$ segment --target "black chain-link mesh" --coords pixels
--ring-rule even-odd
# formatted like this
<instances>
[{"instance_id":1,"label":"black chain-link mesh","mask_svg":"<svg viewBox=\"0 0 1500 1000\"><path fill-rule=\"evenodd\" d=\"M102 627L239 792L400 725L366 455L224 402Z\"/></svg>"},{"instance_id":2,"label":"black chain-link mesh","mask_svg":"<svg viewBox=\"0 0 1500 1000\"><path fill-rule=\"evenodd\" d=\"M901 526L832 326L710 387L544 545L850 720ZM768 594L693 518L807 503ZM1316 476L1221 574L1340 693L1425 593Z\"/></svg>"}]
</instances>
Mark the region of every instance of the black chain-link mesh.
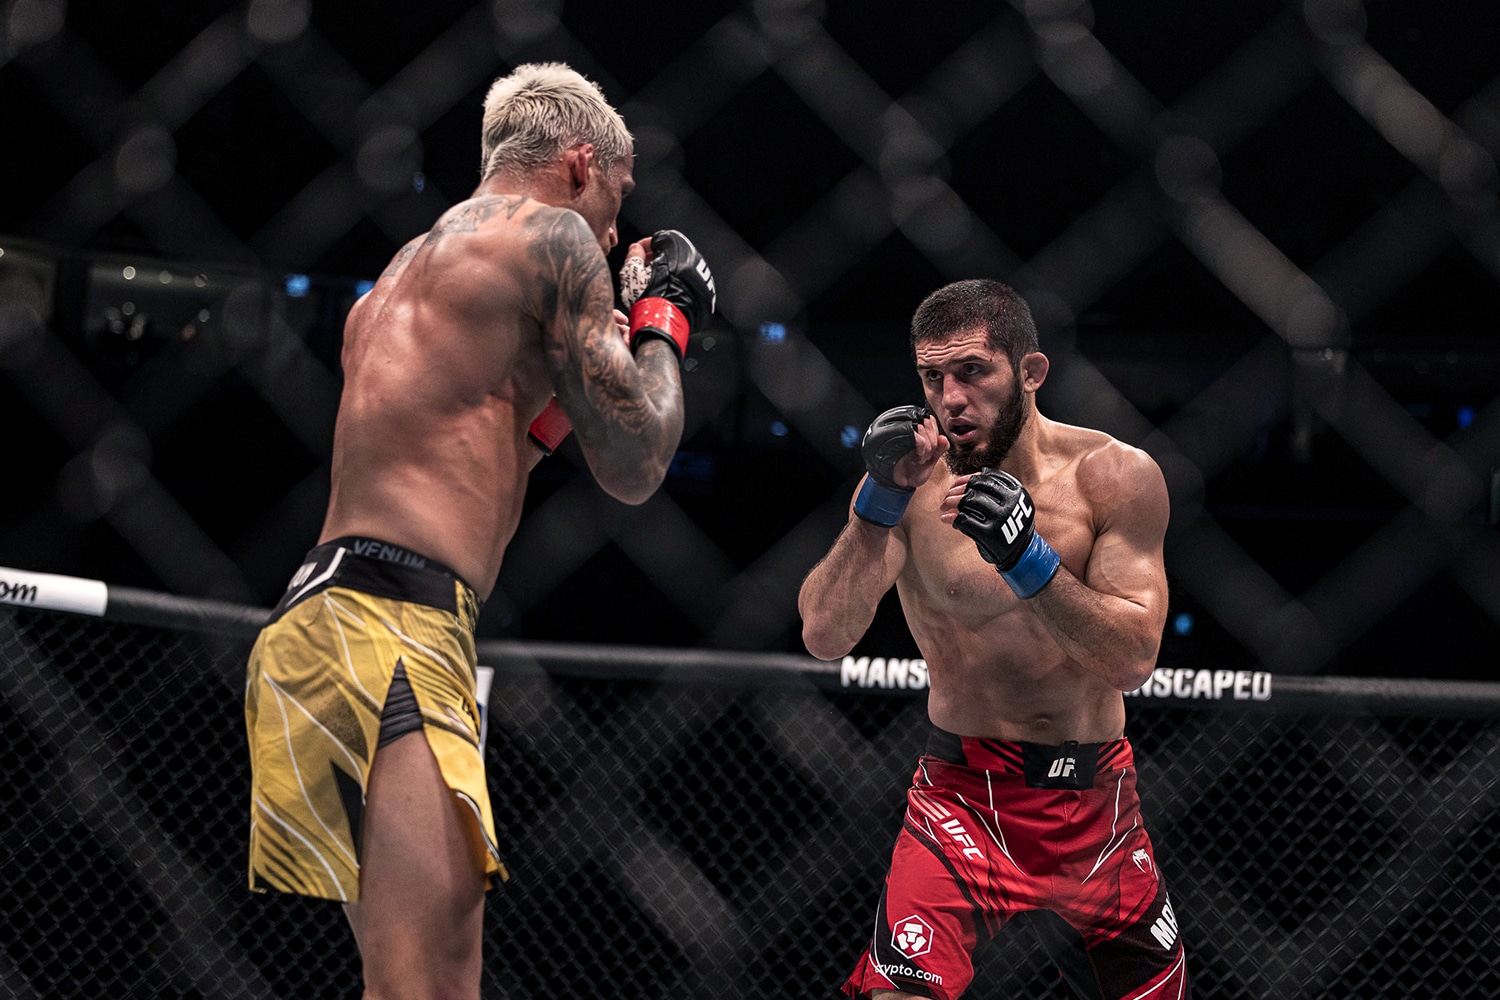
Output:
<instances>
[{"instance_id":1,"label":"black chain-link mesh","mask_svg":"<svg viewBox=\"0 0 1500 1000\"><path fill-rule=\"evenodd\" d=\"M864 942L926 723L921 700L894 694L577 678L501 671L492 692L488 760L498 833L515 878L488 898L483 992L486 997L713 997L754 993L831 998ZM359 968L352 938L336 905L280 895L254 896L244 888L248 779L242 717L244 641L6 607L0 610L0 738L7 749L0 804L9 831L0 842L0 992L15 997L355 997ZM1138 749L1143 808L1181 920L1199 998L1490 996L1500 995L1492 932L1500 917L1500 723L1495 719L1392 718L1164 708L1133 700L1128 731ZM1064 996L1029 932L1012 931L981 956L972 997Z\"/></svg>"},{"instance_id":2,"label":"black chain-link mesh","mask_svg":"<svg viewBox=\"0 0 1500 1000\"><path fill-rule=\"evenodd\" d=\"M1176 613L1164 654L1289 674L1406 674L1428 630L1454 637L1440 668L1447 676L1492 677L1500 603L1500 356L1493 319L1500 306L1500 22L1487 3L1366 3L1361 0L894 2L711 0L656 11L602 0L454 0L398 5L249 0L119 4L21 0L0 5L0 88L8 198L0 199L0 427L10 428L0 509L0 564L240 601L274 602L325 515L342 320L366 278L475 185L479 113L487 85L522 61L563 59L600 81L637 135L636 191L622 209L625 241L667 225L690 233L719 276L719 314L688 350L684 452L650 504L625 510L589 485L574 443L540 466L480 631L487 636L800 652L794 592L843 522L862 465L854 445L878 411L918 399L904 328L921 298L946 281L990 275L1014 284L1032 304L1053 369L1037 401L1048 417L1100 429L1149 452L1163 469L1173 503L1165 554Z\"/></svg>"}]
</instances>

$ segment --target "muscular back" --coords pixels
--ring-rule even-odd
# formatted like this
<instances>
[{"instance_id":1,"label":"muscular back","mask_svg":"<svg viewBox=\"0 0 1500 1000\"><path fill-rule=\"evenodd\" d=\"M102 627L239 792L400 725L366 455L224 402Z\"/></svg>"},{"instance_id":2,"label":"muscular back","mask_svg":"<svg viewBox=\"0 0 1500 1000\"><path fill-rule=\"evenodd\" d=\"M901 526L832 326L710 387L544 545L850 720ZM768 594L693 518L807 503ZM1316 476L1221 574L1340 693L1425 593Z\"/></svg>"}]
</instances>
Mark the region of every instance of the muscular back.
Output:
<instances>
[{"instance_id":1,"label":"muscular back","mask_svg":"<svg viewBox=\"0 0 1500 1000\"><path fill-rule=\"evenodd\" d=\"M1073 659L1031 607L1014 595L992 566L982 559L970 539L940 519L938 509L954 478L942 465L915 495L902 524L908 554L897 583L906 619L928 663L931 682L929 713L936 725L963 734L1055 743L1070 739L1088 742L1119 737L1125 713L1119 691ZM1060 555L1063 567L1090 589L1147 605L1153 615L1165 617L1165 584L1160 545L1165 526L1165 492L1158 469L1145 454L1096 431L1054 423L1038 416L1040 465L1025 481L1036 507L1036 528Z\"/></svg>"},{"instance_id":2,"label":"muscular back","mask_svg":"<svg viewBox=\"0 0 1500 1000\"><path fill-rule=\"evenodd\" d=\"M442 216L430 232L403 247L369 293L357 301L346 322L342 359L345 382L334 439L331 501L321 538L360 534L403 545L448 564L485 597L494 585L504 548L518 525L530 463L525 429L554 391L544 327L556 319L560 298L577 297L557 275L572 270L594 298L605 259L576 214L513 195L486 195L459 204ZM605 303L588 303L591 320L609 316L608 275L604 276ZM559 245L579 259L559 263Z\"/></svg>"}]
</instances>

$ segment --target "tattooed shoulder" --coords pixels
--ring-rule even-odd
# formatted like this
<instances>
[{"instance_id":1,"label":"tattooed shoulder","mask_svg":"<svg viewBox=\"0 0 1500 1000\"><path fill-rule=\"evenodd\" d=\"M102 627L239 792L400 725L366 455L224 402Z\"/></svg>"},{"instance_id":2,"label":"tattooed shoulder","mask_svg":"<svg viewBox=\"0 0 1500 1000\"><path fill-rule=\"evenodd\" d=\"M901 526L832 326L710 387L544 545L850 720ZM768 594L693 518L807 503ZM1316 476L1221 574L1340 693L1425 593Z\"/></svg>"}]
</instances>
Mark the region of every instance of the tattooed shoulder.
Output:
<instances>
[{"instance_id":1,"label":"tattooed shoulder","mask_svg":"<svg viewBox=\"0 0 1500 1000\"><path fill-rule=\"evenodd\" d=\"M426 244L434 243L450 233L475 232L484 223L498 215L511 220L529 199L520 195L494 195L470 199L451 209L440 218L426 237Z\"/></svg>"},{"instance_id":2,"label":"tattooed shoulder","mask_svg":"<svg viewBox=\"0 0 1500 1000\"><path fill-rule=\"evenodd\" d=\"M550 207L531 213L522 224L527 233L528 254L536 266L536 289L540 296L539 315L549 321L575 328L581 318L590 315L608 316L612 291L606 261L600 247L585 221L575 211Z\"/></svg>"},{"instance_id":3,"label":"tattooed shoulder","mask_svg":"<svg viewBox=\"0 0 1500 1000\"><path fill-rule=\"evenodd\" d=\"M408 243L394 256L380 277L383 278L392 277L401 272L420 248L424 241L419 238Z\"/></svg>"}]
</instances>

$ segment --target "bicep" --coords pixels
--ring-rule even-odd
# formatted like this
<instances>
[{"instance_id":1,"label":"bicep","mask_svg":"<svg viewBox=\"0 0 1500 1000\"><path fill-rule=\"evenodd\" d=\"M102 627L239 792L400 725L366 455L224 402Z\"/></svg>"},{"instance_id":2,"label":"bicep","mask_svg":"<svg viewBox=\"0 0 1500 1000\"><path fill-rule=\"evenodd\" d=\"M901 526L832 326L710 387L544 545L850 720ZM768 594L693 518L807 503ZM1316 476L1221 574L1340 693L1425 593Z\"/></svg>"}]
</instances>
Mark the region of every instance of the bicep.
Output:
<instances>
[{"instance_id":1,"label":"bicep","mask_svg":"<svg viewBox=\"0 0 1500 1000\"><path fill-rule=\"evenodd\" d=\"M680 438L682 417L680 379L676 355L654 340L641 347L639 358L632 355L614 318L613 286L602 250L580 216L569 210L550 208L534 213L527 225L532 228L530 252L537 270L536 307L545 338L546 355L557 396L596 475L615 481L659 481Z\"/></svg>"},{"instance_id":2,"label":"bicep","mask_svg":"<svg viewBox=\"0 0 1500 1000\"><path fill-rule=\"evenodd\" d=\"M631 360L615 330L612 316L613 289L604 255L583 219L574 211L548 208L533 213L528 220L530 261L535 270L535 280L531 283L530 310L545 333L547 360L555 376L567 376L586 381Z\"/></svg>"},{"instance_id":3,"label":"bicep","mask_svg":"<svg viewBox=\"0 0 1500 1000\"><path fill-rule=\"evenodd\" d=\"M1142 607L1165 622L1167 587L1163 557L1163 548L1169 510L1169 497L1160 471L1151 459L1143 457L1128 470L1117 486L1111 504L1103 513L1102 527L1091 552L1083 582L1094 591L1121 598Z\"/></svg>"}]
</instances>

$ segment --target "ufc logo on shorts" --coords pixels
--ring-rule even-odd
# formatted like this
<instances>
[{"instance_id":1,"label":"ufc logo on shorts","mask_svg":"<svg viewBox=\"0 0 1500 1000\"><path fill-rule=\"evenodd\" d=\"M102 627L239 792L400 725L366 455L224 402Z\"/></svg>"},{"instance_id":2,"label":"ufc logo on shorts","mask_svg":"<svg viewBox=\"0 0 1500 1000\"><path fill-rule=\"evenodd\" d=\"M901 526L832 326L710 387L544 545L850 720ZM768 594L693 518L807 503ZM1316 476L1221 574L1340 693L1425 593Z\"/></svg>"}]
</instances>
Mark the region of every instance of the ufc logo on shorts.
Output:
<instances>
[{"instance_id":1,"label":"ufc logo on shorts","mask_svg":"<svg viewBox=\"0 0 1500 1000\"><path fill-rule=\"evenodd\" d=\"M1076 763L1076 759L1071 757L1063 758L1059 757L1053 761L1048 773L1048 778L1069 777L1074 773Z\"/></svg>"},{"instance_id":2,"label":"ufc logo on shorts","mask_svg":"<svg viewBox=\"0 0 1500 1000\"><path fill-rule=\"evenodd\" d=\"M1034 511L1030 505L1027 497L1023 494L1019 499L1017 507L1001 527L1002 533L1007 543L1014 542L1022 530L1027 520L1033 515Z\"/></svg>"},{"instance_id":3,"label":"ufc logo on shorts","mask_svg":"<svg viewBox=\"0 0 1500 1000\"><path fill-rule=\"evenodd\" d=\"M977 847L974 840L967 832L959 820L955 818L943 823L942 827L955 840L964 846L963 855L981 860L984 856L982 850Z\"/></svg>"}]
</instances>

